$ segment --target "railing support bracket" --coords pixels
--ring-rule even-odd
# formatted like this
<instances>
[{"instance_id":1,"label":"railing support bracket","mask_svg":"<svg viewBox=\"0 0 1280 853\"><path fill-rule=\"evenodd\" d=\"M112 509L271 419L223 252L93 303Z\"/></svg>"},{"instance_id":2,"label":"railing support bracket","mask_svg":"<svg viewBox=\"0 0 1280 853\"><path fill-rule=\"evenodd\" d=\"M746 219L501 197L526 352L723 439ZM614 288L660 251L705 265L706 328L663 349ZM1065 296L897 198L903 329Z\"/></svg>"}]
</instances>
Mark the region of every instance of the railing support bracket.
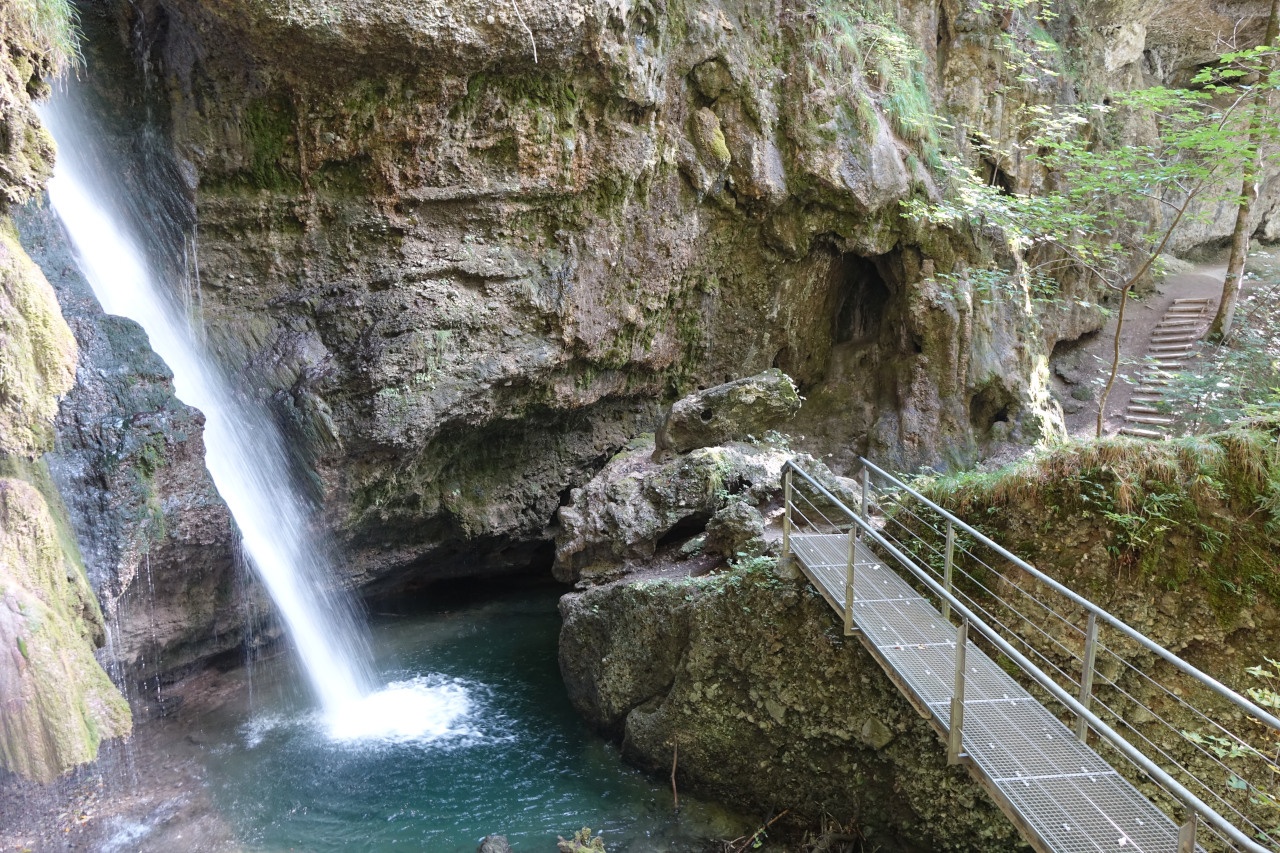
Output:
<instances>
[{"instance_id":1,"label":"railing support bracket","mask_svg":"<svg viewBox=\"0 0 1280 853\"><path fill-rule=\"evenodd\" d=\"M969 623L963 617L957 629L956 642L954 680L954 689L950 707L950 718L947 745L947 760L949 765L960 764L965 757L963 750L963 729L966 653Z\"/></svg>"}]
</instances>

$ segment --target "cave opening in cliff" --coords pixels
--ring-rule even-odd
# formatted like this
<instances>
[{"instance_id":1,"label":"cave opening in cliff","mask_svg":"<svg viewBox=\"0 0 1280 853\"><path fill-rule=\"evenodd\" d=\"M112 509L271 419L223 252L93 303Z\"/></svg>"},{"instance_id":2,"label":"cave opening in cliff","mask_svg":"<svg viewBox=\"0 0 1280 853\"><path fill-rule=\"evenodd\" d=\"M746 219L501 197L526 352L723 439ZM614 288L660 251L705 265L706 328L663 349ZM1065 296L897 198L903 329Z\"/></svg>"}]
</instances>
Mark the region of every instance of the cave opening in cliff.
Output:
<instances>
[{"instance_id":1,"label":"cave opening in cliff","mask_svg":"<svg viewBox=\"0 0 1280 853\"><path fill-rule=\"evenodd\" d=\"M1015 191L1015 183L1013 178L1006 169L991 156L985 153L980 157L981 167L980 173L985 183L989 186L995 187L1002 195L1013 195Z\"/></svg>"},{"instance_id":2,"label":"cave opening in cliff","mask_svg":"<svg viewBox=\"0 0 1280 853\"><path fill-rule=\"evenodd\" d=\"M875 260L847 252L841 254L832 267L831 278L835 302L833 339L835 344L851 344L871 342L879 338L890 296L890 290Z\"/></svg>"},{"instance_id":3,"label":"cave opening in cliff","mask_svg":"<svg viewBox=\"0 0 1280 853\"><path fill-rule=\"evenodd\" d=\"M971 397L969 406L970 422L976 433L984 435L989 433L997 423L1007 423L1011 420L1014 402L1006 390L996 385L987 385L980 389Z\"/></svg>"}]
</instances>

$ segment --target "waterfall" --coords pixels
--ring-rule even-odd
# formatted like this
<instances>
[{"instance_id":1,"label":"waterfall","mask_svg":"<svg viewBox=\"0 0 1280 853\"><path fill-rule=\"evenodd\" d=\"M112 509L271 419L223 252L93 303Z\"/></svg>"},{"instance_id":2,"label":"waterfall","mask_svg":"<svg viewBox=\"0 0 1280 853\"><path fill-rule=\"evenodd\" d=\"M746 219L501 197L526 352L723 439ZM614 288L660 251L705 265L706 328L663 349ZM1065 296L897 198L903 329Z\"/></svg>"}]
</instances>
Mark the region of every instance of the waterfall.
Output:
<instances>
[{"instance_id":1,"label":"waterfall","mask_svg":"<svg viewBox=\"0 0 1280 853\"><path fill-rule=\"evenodd\" d=\"M122 184L118 165L94 153L96 138L72 83L39 111L58 146L57 166L48 188L53 208L67 230L83 272L105 312L134 319L146 331L153 349L172 370L177 397L205 414L206 465L239 530L245 555L275 603L312 687L331 723L361 714L373 686L363 622L357 619L350 598L338 589L329 551L310 531L311 512L292 487L285 445L263 406L235 388L196 339L193 328L145 250L161 240L148 240L143 228L175 230L173 222L142 223L127 215L129 189ZM142 205L154 214L163 204Z\"/></svg>"}]
</instances>

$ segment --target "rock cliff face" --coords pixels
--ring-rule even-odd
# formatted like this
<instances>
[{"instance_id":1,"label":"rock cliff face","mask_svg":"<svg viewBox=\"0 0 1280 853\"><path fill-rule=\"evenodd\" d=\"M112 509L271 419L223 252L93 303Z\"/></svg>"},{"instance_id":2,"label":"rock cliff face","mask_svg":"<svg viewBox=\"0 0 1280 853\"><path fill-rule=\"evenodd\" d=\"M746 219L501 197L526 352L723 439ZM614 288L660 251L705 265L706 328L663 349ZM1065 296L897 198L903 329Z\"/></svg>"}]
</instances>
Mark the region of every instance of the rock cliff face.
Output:
<instances>
[{"instance_id":1,"label":"rock cliff face","mask_svg":"<svg viewBox=\"0 0 1280 853\"><path fill-rule=\"evenodd\" d=\"M1034 365L1041 347L1033 318L1010 306L950 305L930 295L929 270L952 270L971 249L914 228L897 216L897 200L930 187L919 130L900 133L850 47L828 56L815 36L857 32L834 8L755 3L646 5L522 3L517 8L475 3L277 4L164 2L131 5L130 30L166 86L169 126L196 204L206 324L228 358L276 408L298 445L361 584L525 565L549 528L565 487L579 484L633 434L653 428L659 400L777 365L822 405L807 429L824 448L851 446L917 463L973 454L991 438L1030 437L1047 428L1048 402ZM904 59L927 95L928 57L908 48Z\"/></svg>"},{"instance_id":2,"label":"rock cliff face","mask_svg":"<svg viewBox=\"0 0 1280 853\"><path fill-rule=\"evenodd\" d=\"M350 556L356 582L380 586L456 573L521 567L539 552L564 489L582 482L630 436L654 426L656 402L776 365L794 376L809 401L797 427L807 448L845 466L861 451L905 467L963 462L1004 441L1027 442L1057 428L1043 364L1050 347L1100 325L1096 307L1030 307L1024 298L983 295L947 276L990 257L981 237L925 231L897 215L900 199L935 192L929 164L938 156L937 104L963 129L959 142L1009 140L1019 106L1076 99L1105 87L1180 76L1204 58L1225 22L1257 11L1258 2L1170 21L1179 4L1067 3L1047 30L1028 14L955 1L884 4L718 0L647 3L320 2L150 0L118 6L121 25L151 76L196 210L206 323L226 357L278 411ZM1015 188L1038 177L1017 164L990 164L992 178ZM1096 296L1068 281L1066 296Z\"/></svg>"},{"instance_id":3,"label":"rock cliff face","mask_svg":"<svg viewBox=\"0 0 1280 853\"><path fill-rule=\"evenodd\" d=\"M808 402L792 426L797 445L843 469L860 452L901 467L965 462L1004 442L1028 442L1059 426L1047 387L1046 353L1101 323L1084 284L1067 281L1059 304L1035 306L1020 295L977 293L962 272L993 257L984 235L930 231L898 215L901 199L934 193L940 110L957 123L957 144L1008 140L1019 106L1075 99L1108 86L1182 77L1206 57L1227 21L1254 28L1261 3L1217 4L1201 14L1182 1L1067 3L1047 29L1027 13L954 0L862 4L752 0L482 4L420 0L260 2L256 0L97 0L82 7L93 42L87 79L117 116L116 141L139 150L125 127L144 116L174 164L160 179L180 185L206 330L229 364L272 408L296 450L298 468L348 555L349 581L375 595L449 575L490 573L546 565L557 509L632 437L656 427L661 405L692 390L777 367L794 377ZM78 496L69 502L109 614L150 562L157 598L125 621L119 658L137 673L177 669L237 641L225 516L199 468L198 416L165 396L163 371L144 358L126 367L131 330L84 310L75 324L83 349L100 355L107 375L85 374L59 424L68 438L53 473ZM1039 178L1020 164L989 164L992 179L1016 189ZM30 156L9 167L19 199L39 182ZM12 138L48 147L25 111ZM59 284L72 316L81 297Z\"/></svg>"},{"instance_id":4,"label":"rock cliff face","mask_svg":"<svg viewBox=\"0 0 1280 853\"><path fill-rule=\"evenodd\" d=\"M0 768L46 783L73 766L93 760L102 741L129 734L131 726L130 708L93 655L93 648L103 642L102 619L93 593L75 559L74 542L65 541L69 530L59 530L54 517L58 510L56 493L47 499L26 479L7 471L0 478L0 690L5 698L0 711Z\"/></svg>"},{"instance_id":5,"label":"rock cliff face","mask_svg":"<svg viewBox=\"0 0 1280 853\"><path fill-rule=\"evenodd\" d=\"M52 446L59 397L72 388L78 349L47 280L21 247L8 213L9 204L29 198L48 174L53 147L31 111L30 97L41 92L54 66L47 34L25 9L4 8L0 18L0 408L0 769L44 781L96 756L100 742L130 732L129 708L92 654L103 641L102 618L60 500L40 456Z\"/></svg>"},{"instance_id":6,"label":"rock cliff face","mask_svg":"<svg viewBox=\"0 0 1280 853\"><path fill-rule=\"evenodd\" d=\"M235 564L235 543L229 514L204 465L203 416L174 397L171 372L151 350L144 331L130 319L105 315L78 269L60 225L47 207L31 206L18 215L23 242L36 262L48 273L80 350L80 368L53 421L58 443L46 459L75 529L91 582L109 624L111 643L99 655L140 707L153 699L159 676L171 677L210 657L235 648L245 640L245 622L259 591ZM273 631L267 625L259 639L268 639Z\"/></svg>"}]
</instances>

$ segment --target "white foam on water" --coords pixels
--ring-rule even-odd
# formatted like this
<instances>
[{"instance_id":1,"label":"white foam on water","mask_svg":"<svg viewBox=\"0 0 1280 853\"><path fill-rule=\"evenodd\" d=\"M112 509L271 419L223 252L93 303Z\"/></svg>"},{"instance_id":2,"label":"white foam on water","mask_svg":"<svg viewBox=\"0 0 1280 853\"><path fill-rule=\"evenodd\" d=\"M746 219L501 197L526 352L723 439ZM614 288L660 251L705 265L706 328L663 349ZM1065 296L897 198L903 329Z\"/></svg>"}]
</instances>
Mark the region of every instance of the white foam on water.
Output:
<instances>
[{"instance_id":1,"label":"white foam on water","mask_svg":"<svg viewBox=\"0 0 1280 853\"><path fill-rule=\"evenodd\" d=\"M323 722L329 739L343 743L427 744L440 741L477 737L482 734L476 726L477 708L470 689L460 681L437 675L429 675L393 682L352 702L326 711Z\"/></svg>"},{"instance_id":2,"label":"white foam on water","mask_svg":"<svg viewBox=\"0 0 1280 853\"><path fill-rule=\"evenodd\" d=\"M99 848L100 853L112 853L136 847L136 843L152 832L153 827L149 824L125 818L116 817L111 819L108 825L113 831L111 835L102 842Z\"/></svg>"}]
</instances>

